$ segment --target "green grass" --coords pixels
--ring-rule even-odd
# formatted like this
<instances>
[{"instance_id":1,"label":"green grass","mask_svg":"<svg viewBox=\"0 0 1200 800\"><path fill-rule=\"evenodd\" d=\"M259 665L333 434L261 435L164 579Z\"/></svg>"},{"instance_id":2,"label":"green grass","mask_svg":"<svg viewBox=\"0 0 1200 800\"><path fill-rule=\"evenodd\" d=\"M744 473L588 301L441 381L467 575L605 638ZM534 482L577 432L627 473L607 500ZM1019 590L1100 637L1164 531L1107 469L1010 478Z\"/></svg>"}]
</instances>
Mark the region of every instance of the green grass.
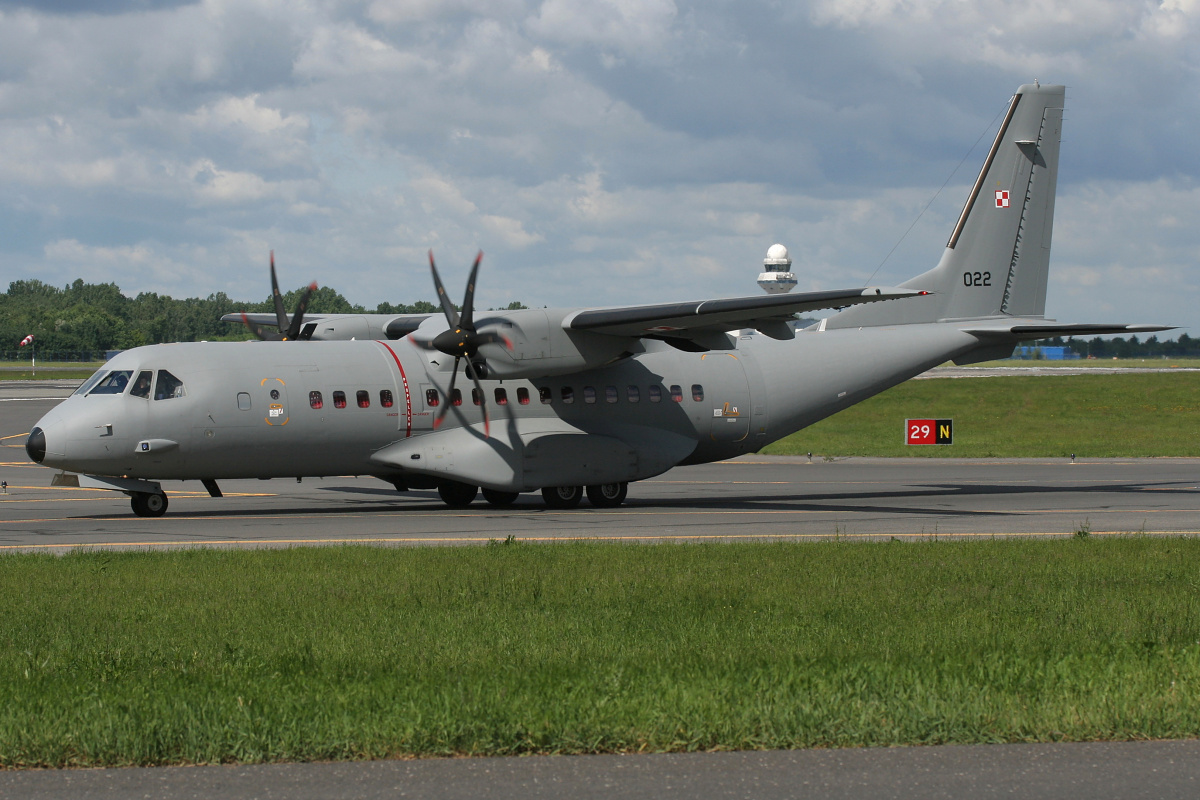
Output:
<instances>
[{"instance_id":1,"label":"green grass","mask_svg":"<svg viewBox=\"0 0 1200 800\"><path fill-rule=\"evenodd\" d=\"M1080 457L1200 456L1200 372L1135 374L1008 377L969 379L930 379L904 383L766 447L763 453L796 455L809 452L824 456L1033 457L1066 457L1073 453ZM908 418L953 418L955 444L948 446L906 446L903 442L904 420Z\"/></svg>"},{"instance_id":2,"label":"green grass","mask_svg":"<svg viewBox=\"0 0 1200 800\"><path fill-rule=\"evenodd\" d=\"M23 361L0 361L0 381L23 381L39 379L44 380L84 380L92 375L105 362L39 362L36 369L32 369L29 360Z\"/></svg>"},{"instance_id":3,"label":"green grass","mask_svg":"<svg viewBox=\"0 0 1200 800\"><path fill-rule=\"evenodd\" d=\"M1059 540L908 543L734 544L637 546L590 543L463 548L73 553L62 557L8 554L0 564L0 767L241 762L466 754L571 753L1190 737L1200 730L1200 540L1090 537Z\"/></svg>"}]
</instances>

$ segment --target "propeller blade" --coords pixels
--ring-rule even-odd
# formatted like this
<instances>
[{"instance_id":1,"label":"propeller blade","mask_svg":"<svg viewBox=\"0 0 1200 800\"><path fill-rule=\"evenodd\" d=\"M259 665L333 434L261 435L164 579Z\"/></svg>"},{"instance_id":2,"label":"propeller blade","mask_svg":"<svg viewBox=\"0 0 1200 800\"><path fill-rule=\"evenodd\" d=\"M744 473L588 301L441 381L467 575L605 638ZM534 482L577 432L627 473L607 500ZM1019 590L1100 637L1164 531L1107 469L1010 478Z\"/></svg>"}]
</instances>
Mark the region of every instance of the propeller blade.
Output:
<instances>
[{"instance_id":1,"label":"propeller blade","mask_svg":"<svg viewBox=\"0 0 1200 800\"><path fill-rule=\"evenodd\" d=\"M249 319L245 312L241 313L243 324L260 340L267 341L275 341L279 339L278 333L265 331L261 326Z\"/></svg>"},{"instance_id":2,"label":"propeller blade","mask_svg":"<svg viewBox=\"0 0 1200 800\"><path fill-rule=\"evenodd\" d=\"M449 387L443 404L435 418L433 424L433 429L436 430L441 425L453 402L455 382L457 376L459 359L455 357L455 362Z\"/></svg>"},{"instance_id":3,"label":"propeller blade","mask_svg":"<svg viewBox=\"0 0 1200 800\"><path fill-rule=\"evenodd\" d=\"M490 438L490 420L488 412L486 395L470 359L466 359L466 371L469 377L471 377L479 394L481 408L484 416L485 434L485 438Z\"/></svg>"},{"instance_id":4,"label":"propeller blade","mask_svg":"<svg viewBox=\"0 0 1200 800\"><path fill-rule=\"evenodd\" d=\"M270 253L270 271L272 290L272 298L277 319L279 331L281 335L285 334L288 330L288 319L284 307L277 279L273 249Z\"/></svg>"},{"instance_id":5,"label":"propeller blade","mask_svg":"<svg viewBox=\"0 0 1200 800\"><path fill-rule=\"evenodd\" d=\"M473 321L473 301L475 290L476 277L483 254L481 249L477 255L471 270L468 280L462 308L462 315L459 326L472 331L474 330Z\"/></svg>"},{"instance_id":6,"label":"propeller blade","mask_svg":"<svg viewBox=\"0 0 1200 800\"><path fill-rule=\"evenodd\" d=\"M407 338L409 343L421 349L428 350L435 350L437 349L434 344L430 341L416 338L414 334L410 334Z\"/></svg>"},{"instance_id":7,"label":"propeller blade","mask_svg":"<svg viewBox=\"0 0 1200 800\"><path fill-rule=\"evenodd\" d=\"M460 328L459 315L454 308L447 295L443 285L437 272L432 251L429 251L429 258L432 275L439 301L445 316L451 328Z\"/></svg>"},{"instance_id":8,"label":"propeller blade","mask_svg":"<svg viewBox=\"0 0 1200 800\"><path fill-rule=\"evenodd\" d=\"M317 284L314 280L305 290L302 294L295 313L287 330L286 339L291 340L297 339L303 323L303 317L312 294L317 288Z\"/></svg>"},{"instance_id":9,"label":"propeller blade","mask_svg":"<svg viewBox=\"0 0 1200 800\"><path fill-rule=\"evenodd\" d=\"M486 331L476 334L473 341L477 347L487 344L502 344L507 350L512 351L513 347L512 341L507 337L496 331Z\"/></svg>"}]
</instances>

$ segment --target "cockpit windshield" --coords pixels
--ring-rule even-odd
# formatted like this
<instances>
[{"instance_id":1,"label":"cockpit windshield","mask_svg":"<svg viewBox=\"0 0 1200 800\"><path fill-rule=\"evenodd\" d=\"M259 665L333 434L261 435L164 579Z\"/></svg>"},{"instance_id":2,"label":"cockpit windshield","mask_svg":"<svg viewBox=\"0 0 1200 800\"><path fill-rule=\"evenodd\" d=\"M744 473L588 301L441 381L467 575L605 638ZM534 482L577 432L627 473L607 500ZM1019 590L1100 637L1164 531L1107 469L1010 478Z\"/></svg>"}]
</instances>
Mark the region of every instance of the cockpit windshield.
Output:
<instances>
[{"instance_id":1,"label":"cockpit windshield","mask_svg":"<svg viewBox=\"0 0 1200 800\"><path fill-rule=\"evenodd\" d=\"M76 395L85 395L89 393L94 386L109 373L107 369L101 369L96 372L73 393Z\"/></svg>"},{"instance_id":2,"label":"cockpit windshield","mask_svg":"<svg viewBox=\"0 0 1200 800\"><path fill-rule=\"evenodd\" d=\"M88 393L89 395L110 394L121 394L125 389L132 375L132 370L115 370L110 372L91 389Z\"/></svg>"}]
</instances>

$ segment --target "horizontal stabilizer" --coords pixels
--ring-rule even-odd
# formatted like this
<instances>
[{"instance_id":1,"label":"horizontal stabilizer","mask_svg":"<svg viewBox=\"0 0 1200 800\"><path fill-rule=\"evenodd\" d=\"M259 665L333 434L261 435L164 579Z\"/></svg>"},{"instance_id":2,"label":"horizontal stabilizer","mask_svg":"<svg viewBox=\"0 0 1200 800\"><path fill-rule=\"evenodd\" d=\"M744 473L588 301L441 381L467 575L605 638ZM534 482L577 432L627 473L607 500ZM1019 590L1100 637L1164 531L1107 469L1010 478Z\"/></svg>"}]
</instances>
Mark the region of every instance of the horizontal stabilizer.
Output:
<instances>
[{"instance_id":1,"label":"horizontal stabilizer","mask_svg":"<svg viewBox=\"0 0 1200 800\"><path fill-rule=\"evenodd\" d=\"M1021 340L1030 340L1059 337L1132 333L1148 333L1172 330L1175 326L1148 324L1061 323L1049 322L1006 322L982 323L981 324L963 328L964 331L981 338L995 338Z\"/></svg>"},{"instance_id":2,"label":"horizontal stabilizer","mask_svg":"<svg viewBox=\"0 0 1200 800\"><path fill-rule=\"evenodd\" d=\"M924 295L928 292L912 289L872 287L865 288L722 299L614 308L586 309L567 316L562 323L564 329L599 333L617 336L652 337L667 335L686 339L688 331L713 330L720 331L738 328L757 328L766 335L780 337L779 324L796 314Z\"/></svg>"}]
</instances>

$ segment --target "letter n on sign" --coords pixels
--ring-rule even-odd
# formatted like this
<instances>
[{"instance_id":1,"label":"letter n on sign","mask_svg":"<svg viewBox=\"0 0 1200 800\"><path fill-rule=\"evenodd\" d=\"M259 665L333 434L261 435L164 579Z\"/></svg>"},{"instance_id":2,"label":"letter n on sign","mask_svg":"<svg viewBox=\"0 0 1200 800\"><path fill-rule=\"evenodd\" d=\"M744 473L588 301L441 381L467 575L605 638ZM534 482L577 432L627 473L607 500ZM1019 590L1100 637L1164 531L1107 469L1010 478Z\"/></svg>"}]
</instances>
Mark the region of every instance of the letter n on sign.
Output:
<instances>
[{"instance_id":1,"label":"letter n on sign","mask_svg":"<svg viewBox=\"0 0 1200 800\"><path fill-rule=\"evenodd\" d=\"M905 445L951 445L953 441L953 419L906 419L905 424Z\"/></svg>"}]
</instances>

